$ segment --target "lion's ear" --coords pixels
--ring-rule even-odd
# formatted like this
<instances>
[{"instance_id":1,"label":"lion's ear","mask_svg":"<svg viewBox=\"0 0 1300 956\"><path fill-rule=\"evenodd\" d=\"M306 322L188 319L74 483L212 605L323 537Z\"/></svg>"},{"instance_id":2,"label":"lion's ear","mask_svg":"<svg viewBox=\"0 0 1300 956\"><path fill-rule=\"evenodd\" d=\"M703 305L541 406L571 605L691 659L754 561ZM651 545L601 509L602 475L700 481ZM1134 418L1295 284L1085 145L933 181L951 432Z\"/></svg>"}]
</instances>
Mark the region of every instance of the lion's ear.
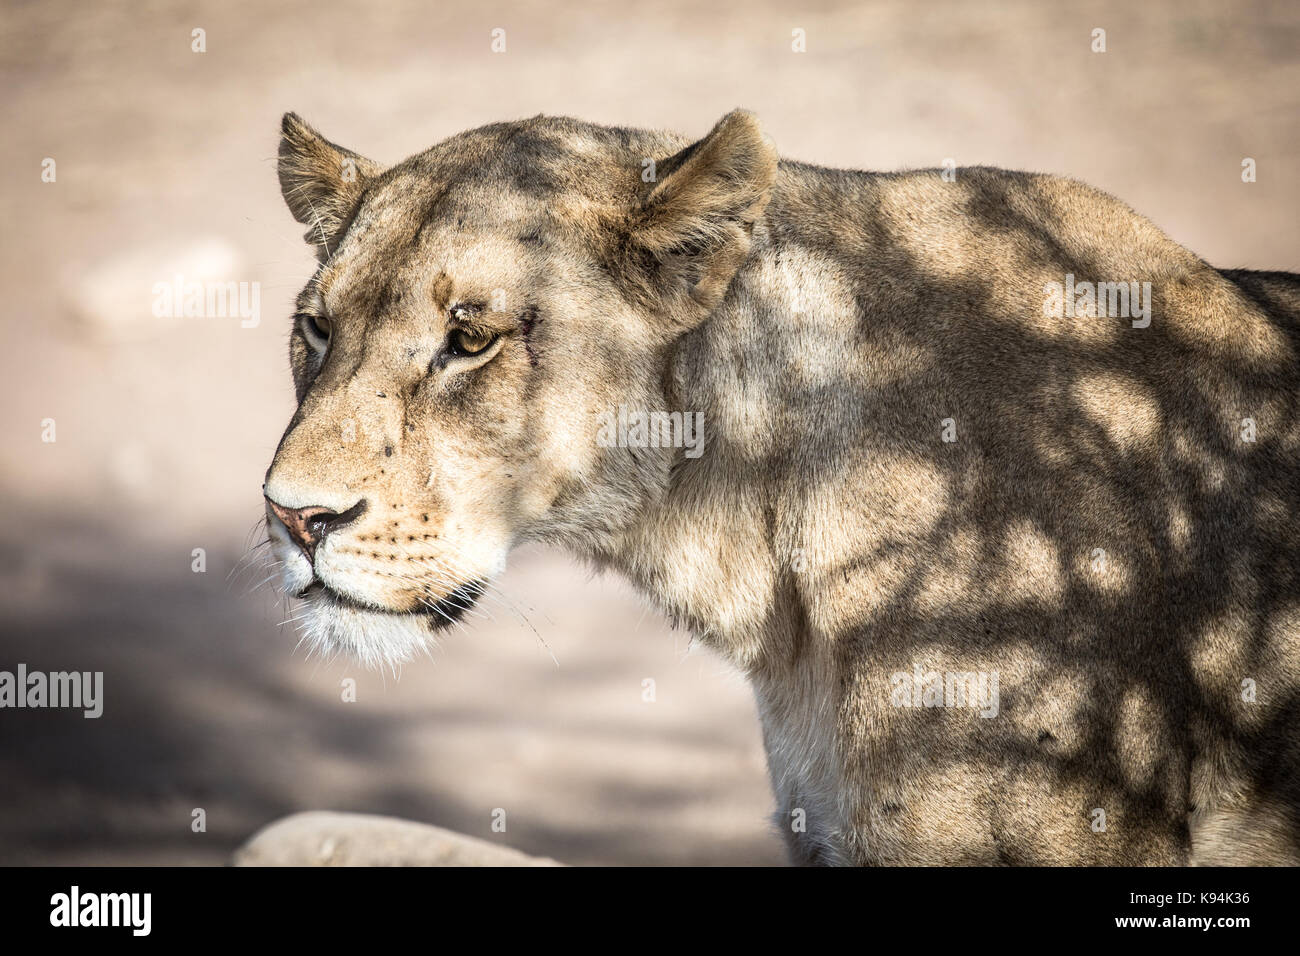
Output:
<instances>
[{"instance_id":1,"label":"lion's ear","mask_svg":"<svg viewBox=\"0 0 1300 956\"><path fill-rule=\"evenodd\" d=\"M765 136L755 115L738 109L725 116L707 136L659 164L657 181L634 212L630 241L650 256L670 283L687 290L693 303L709 311L718 305L749 250L752 227L768 203L778 165L777 151Z\"/></svg>"},{"instance_id":2,"label":"lion's ear","mask_svg":"<svg viewBox=\"0 0 1300 956\"><path fill-rule=\"evenodd\" d=\"M381 166L324 138L293 112L284 114L281 127L282 133L279 149L278 173L283 197L296 220L308 226L307 241L315 246L322 261L329 256L340 228L357 204L368 180L382 173Z\"/></svg>"}]
</instances>

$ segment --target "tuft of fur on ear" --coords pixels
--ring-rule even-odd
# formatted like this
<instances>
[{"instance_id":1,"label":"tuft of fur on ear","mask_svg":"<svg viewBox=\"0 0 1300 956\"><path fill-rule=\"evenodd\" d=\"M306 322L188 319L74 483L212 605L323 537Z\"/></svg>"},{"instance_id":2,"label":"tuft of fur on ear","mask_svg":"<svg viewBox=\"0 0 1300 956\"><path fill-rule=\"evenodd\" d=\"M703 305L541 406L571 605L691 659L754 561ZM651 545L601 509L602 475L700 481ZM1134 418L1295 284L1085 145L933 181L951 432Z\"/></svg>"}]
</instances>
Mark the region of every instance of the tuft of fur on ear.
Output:
<instances>
[{"instance_id":1,"label":"tuft of fur on ear","mask_svg":"<svg viewBox=\"0 0 1300 956\"><path fill-rule=\"evenodd\" d=\"M737 109L725 115L707 136L661 163L658 181L632 215L630 242L649 255L678 289L684 284L693 303L710 311L721 301L736 272L749 252L751 230L769 201L778 163L777 151L763 133L756 115Z\"/></svg>"},{"instance_id":2,"label":"tuft of fur on ear","mask_svg":"<svg viewBox=\"0 0 1300 956\"><path fill-rule=\"evenodd\" d=\"M368 180L382 173L381 165L327 140L294 113L288 111L282 119L278 171L283 196L295 220L310 227L304 238L317 249L317 255L323 261L329 256L340 229L359 201Z\"/></svg>"}]
</instances>

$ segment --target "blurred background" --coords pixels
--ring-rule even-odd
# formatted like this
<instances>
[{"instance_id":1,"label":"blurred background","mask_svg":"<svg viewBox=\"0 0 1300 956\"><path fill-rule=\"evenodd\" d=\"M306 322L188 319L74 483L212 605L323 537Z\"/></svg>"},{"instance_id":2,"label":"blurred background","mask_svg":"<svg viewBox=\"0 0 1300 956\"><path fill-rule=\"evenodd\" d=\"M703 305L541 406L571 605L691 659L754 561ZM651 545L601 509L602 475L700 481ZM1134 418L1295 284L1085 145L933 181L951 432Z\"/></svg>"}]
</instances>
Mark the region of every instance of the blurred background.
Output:
<instances>
[{"instance_id":1,"label":"blurred background","mask_svg":"<svg viewBox=\"0 0 1300 956\"><path fill-rule=\"evenodd\" d=\"M0 669L104 671L104 717L87 721L79 711L0 710L0 863L219 863L258 827L295 810L331 809L402 815L577 864L780 864L754 703L741 678L709 652L695 648L617 579L594 576L556 551L520 552L500 584L517 605L392 675L305 657L259 565L235 571L261 511L260 482L293 405L286 355L291 302L314 263L280 197L274 167L280 114L295 109L336 142L391 163L465 128L542 112L702 135L731 107L754 109L787 158L877 170L979 163L1067 174L1113 192L1215 266L1300 270L1300 6L1293 2L1013 2L733 3L424 2L3 2L0 48L4 228L0 235L0 448ZM245 329L237 318L161 319L152 316L153 286L176 276L261 283L261 323ZM493 809L507 809L508 832L491 833ZM1241 182L1244 157L1257 161L1257 182ZM505 29L506 52L491 53L492 29ZM191 832L193 809L206 810L207 832ZM1093 53L1093 29L1106 30L1106 53ZM206 549L206 572L192 571L193 549ZM342 701L344 679L356 680L356 702ZM55 442L42 441L43 419L55 419ZM804 30L807 52L792 51L793 30ZM43 160L54 159L55 181L42 182Z\"/></svg>"}]
</instances>

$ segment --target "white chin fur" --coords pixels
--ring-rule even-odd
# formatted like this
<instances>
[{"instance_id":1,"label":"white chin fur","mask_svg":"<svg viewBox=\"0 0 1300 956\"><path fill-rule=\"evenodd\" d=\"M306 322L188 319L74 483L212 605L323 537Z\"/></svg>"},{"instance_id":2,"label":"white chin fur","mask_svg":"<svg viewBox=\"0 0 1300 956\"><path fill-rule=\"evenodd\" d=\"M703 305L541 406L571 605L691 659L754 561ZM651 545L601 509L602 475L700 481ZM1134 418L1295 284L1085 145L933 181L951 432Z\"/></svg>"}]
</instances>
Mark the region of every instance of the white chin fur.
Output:
<instances>
[{"instance_id":1,"label":"white chin fur","mask_svg":"<svg viewBox=\"0 0 1300 956\"><path fill-rule=\"evenodd\" d=\"M326 655L339 652L347 653L366 667L393 666L408 660L431 645L432 635L428 620L424 615L408 615L366 610L337 602L323 592L313 591L304 596L298 620L303 642L307 644L309 652L319 652Z\"/></svg>"},{"instance_id":2,"label":"white chin fur","mask_svg":"<svg viewBox=\"0 0 1300 956\"><path fill-rule=\"evenodd\" d=\"M409 659L432 645L432 635L428 619L423 615L406 615L367 610L338 602L325 593L318 590L308 592L300 598L301 604L295 611L301 638L309 652L328 656L342 652L348 654L366 667L393 666ZM287 535L272 532L274 555L280 562L280 587L285 594L296 595L302 593L313 581L315 576L311 565L300 551L287 541Z\"/></svg>"},{"instance_id":3,"label":"white chin fur","mask_svg":"<svg viewBox=\"0 0 1300 956\"><path fill-rule=\"evenodd\" d=\"M279 562L280 586L285 595L301 595L301 605L295 609L298 628L309 653L333 654L346 653L366 667L393 666L406 661L435 645L434 631L443 629L440 621L427 614L402 614L369 609L340 601L320 588L308 589L318 577L311 564L297 547L290 542L287 532L275 522L270 522L273 557ZM505 566L505 552L504 548L490 564L497 573ZM340 587L347 594L346 581L334 581L326 570L325 581Z\"/></svg>"}]
</instances>

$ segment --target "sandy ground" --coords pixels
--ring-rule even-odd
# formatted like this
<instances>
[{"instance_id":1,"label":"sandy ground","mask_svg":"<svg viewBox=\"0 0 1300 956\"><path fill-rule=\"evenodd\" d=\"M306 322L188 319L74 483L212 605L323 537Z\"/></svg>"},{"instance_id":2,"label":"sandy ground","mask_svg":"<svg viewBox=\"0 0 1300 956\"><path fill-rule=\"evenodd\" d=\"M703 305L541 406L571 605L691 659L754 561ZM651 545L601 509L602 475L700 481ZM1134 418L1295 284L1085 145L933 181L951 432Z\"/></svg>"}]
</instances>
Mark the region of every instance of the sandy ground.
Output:
<instances>
[{"instance_id":1,"label":"sandy ground","mask_svg":"<svg viewBox=\"0 0 1300 956\"><path fill-rule=\"evenodd\" d=\"M618 581L593 577L555 552L522 553L501 584L515 602L395 677L305 658L254 571L229 578L260 509L258 485L292 406L285 353L290 300L313 263L279 196L273 167L279 114L294 108L335 139L385 162L399 159L467 126L543 112L703 134L730 107L755 109L786 156L869 169L980 163L1067 173L1114 192L1215 265L1299 270L1300 8L1293 3L1107 3L583 4L385 3L375 9L327 3L4 3L0 49L4 229L0 313L0 493L0 668L104 670L107 710L99 721L57 711L0 711L0 862L216 863L258 826L295 809L336 809L405 815L574 863L777 863L783 857L766 820L771 809L752 699L741 680L710 652L695 650ZM152 286L179 272L261 283L261 323L245 329L237 319L161 320L151 317ZM1242 158L1257 160L1258 182L1241 183ZM1089 50L1093 27L1107 30L1107 53ZM489 51L494 27L506 29L506 53ZM207 572L191 571L191 549L206 549ZM490 833L494 809L507 811L507 833ZM792 30L806 30L807 53L791 52ZM206 30L206 53L191 52L192 29ZM193 809L206 810L207 832L191 832ZM357 702L341 700L344 678L357 680ZM44 158L56 160L56 182L40 181ZM56 442L41 441L46 418L56 420ZM656 681L656 701L642 701L644 679Z\"/></svg>"}]
</instances>

